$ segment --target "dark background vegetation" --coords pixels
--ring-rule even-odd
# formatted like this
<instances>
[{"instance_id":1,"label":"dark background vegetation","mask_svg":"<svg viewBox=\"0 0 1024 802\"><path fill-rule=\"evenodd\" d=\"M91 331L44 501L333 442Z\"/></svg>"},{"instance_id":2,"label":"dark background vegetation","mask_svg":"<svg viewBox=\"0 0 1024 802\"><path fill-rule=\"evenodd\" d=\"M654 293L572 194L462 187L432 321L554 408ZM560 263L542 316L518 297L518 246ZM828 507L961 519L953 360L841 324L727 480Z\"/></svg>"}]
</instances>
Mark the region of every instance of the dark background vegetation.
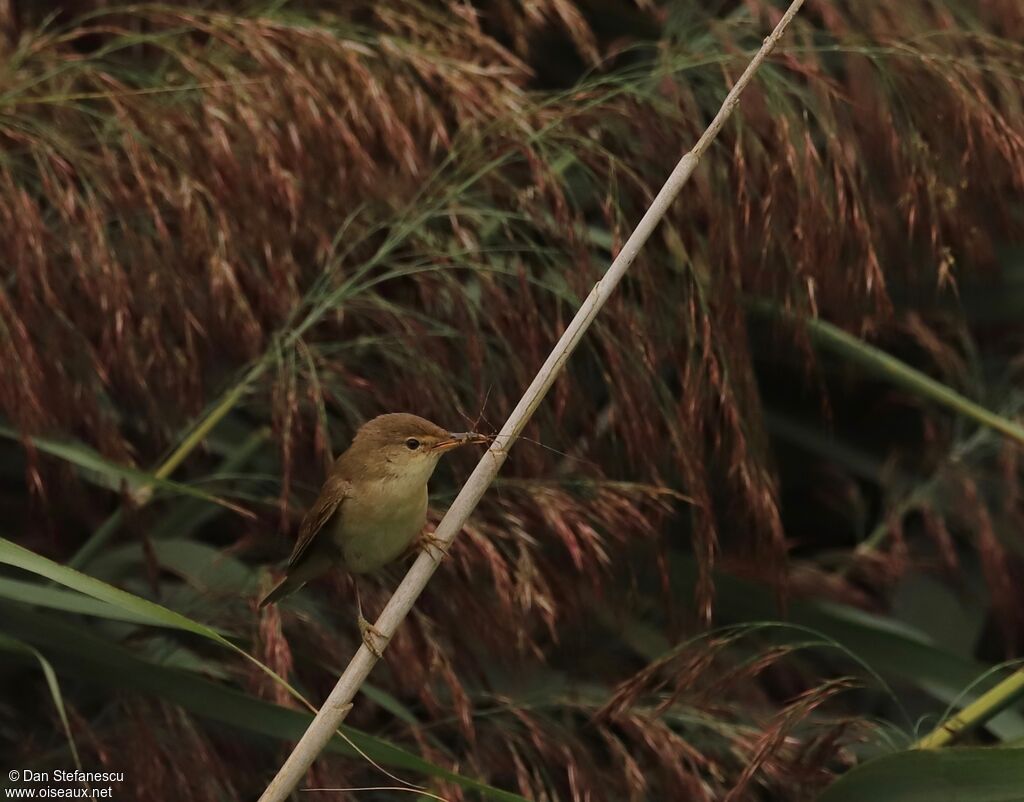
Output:
<instances>
[{"instance_id":1,"label":"dark background vegetation","mask_svg":"<svg viewBox=\"0 0 1024 802\"><path fill-rule=\"evenodd\" d=\"M439 766L536 800L799 799L812 796L861 761L905 748L1000 675L985 672L1019 655L1024 642L1019 445L859 361L869 343L1009 420L1020 412L1024 324L1024 105L1024 11L1017 0L810 1L553 390L359 700L347 723ZM679 156L695 140L783 8L768 2L576 0L429 2L196 2L156 5L0 1L0 536L214 628L318 702L358 644L351 589L344 575L315 584L279 609L255 610L328 464L361 421L384 411L411 410L451 427L496 430ZM190 800L255 799L301 729L300 705L251 662L198 633L156 627L18 569L0 576L0 752L8 766L68 768L81 765L125 772L124 799ZM360 758L338 755L317 762L308 786L394 785ZM460 452L434 477L431 520L444 510L475 458ZM1024 739L1024 719L1011 709L967 736L978 745ZM362 596L377 611L401 573L398 568ZM448 800L479 796L453 781L425 779ZM203 499L205 493L252 511L251 518ZM394 758L391 768L412 781L424 775ZM856 338L838 348L827 322Z\"/></svg>"}]
</instances>

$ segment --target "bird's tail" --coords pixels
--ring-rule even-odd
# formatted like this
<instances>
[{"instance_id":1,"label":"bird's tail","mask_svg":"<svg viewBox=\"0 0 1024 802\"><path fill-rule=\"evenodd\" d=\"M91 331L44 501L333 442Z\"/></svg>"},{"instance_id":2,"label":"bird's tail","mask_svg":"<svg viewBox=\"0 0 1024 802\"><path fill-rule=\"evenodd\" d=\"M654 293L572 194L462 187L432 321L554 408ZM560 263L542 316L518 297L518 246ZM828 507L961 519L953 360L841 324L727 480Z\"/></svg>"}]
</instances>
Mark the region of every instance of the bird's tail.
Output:
<instances>
[{"instance_id":1,"label":"bird's tail","mask_svg":"<svg viewBox=\"0 0 1024 802\"><path fill-rule=\"evenodd\" d=\"M332 566L333 562L332 555L325 550L315 551L305 554L298 564L288 566L288 575L283 579L263 598L259 604L260 609L270 604L274 603L298 590L308 582L326 573Z\"/></svg>"},{"instance_id":2,"label":"bird's tail","mask_svg":"<svg viewBox=\"0 0 1024 802\"><path fill-rule=\"evenodd\" d=\"M299 589L305 584L305 580L300 580L293 576L285 576L259 603L259 608L261 609L270 604L274 603L287 596Z\"/></svg>"}]
</instances>

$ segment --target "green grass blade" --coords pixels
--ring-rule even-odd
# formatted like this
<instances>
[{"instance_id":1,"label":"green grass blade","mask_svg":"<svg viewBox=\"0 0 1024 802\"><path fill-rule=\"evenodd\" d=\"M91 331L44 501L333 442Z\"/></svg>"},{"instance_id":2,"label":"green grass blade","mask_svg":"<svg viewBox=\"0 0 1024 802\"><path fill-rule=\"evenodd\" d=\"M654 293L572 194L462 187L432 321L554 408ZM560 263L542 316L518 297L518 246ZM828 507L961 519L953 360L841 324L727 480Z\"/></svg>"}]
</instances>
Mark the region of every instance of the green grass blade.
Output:
<instances>
[{"instance_id":1,"label":"green grass blade","mask_svg":"<svg viewBox=\"0 0 1024 802\"><path fill-rule=\"evenodd\" d=\"M881 675L910 683L942 702L959 704L972 701L997 684L1005 675L990 666L955 655L937 646L923 633L908 625L849 606L830 602L795 600L786 609L786 622L820 634L834 641ZM715 575L718 621L732 624L765 622L766 612L775 608L774 595L767 589L750 582L726 575ZM1024 716L1014 711L1005 710L985 723L1000 739L1009 740L1024 736ZM696 579L696 568L690 559L680 558L676 564L676 587L692 587ZM779 629L777 637L787 637L784 629Z\"/></svg>"},{"instance_id":2,"label":"green grass blade","mask_svg":"<svg viewBox=\"0 0 1024 802\"><path fill-rule=\"evenodd\" d=\"M120 691L126 688L153 695L178 705L194 713L253 734L288 742L298 739L312 718L309 714L263 701L196 675L149 662L114 644L43 614L5 604L2 618L5 626L24 639L67 661L79 678ZM340 729L354 744L374 761L393 768L440 778L499 802L527 802L524 798L438 766L386 740L346 726ZM329 744L329 751L359 758L358 753L337 734Z\"/></svg>"},{"instance_id":3,"label":"green grass blade","mask_svg":"<svg viewBox=\"0 0 1024 802\"><path fill-rule=\"evenodd\" d=\"M148 559L154 558L158 566L175 574L200 593L211 593L219 597L230 596L242 601L247 594L254 594L257 590L259 570L222 550L201 542L176 538L152 541L149 556L139 543L129 543L108 549L90 563L90 575L109 581L118 581L123 578L144 575Z\"/></svg>"},{"instance_id":4,"label":"green grass blade","mask_svg":"<svg viewBox=\"0 0 1024 802\"><path fill-rule=\"evenodd\" d=\"M40 607L123 622L148 624L152 622L150 617L74 592L46 585L2 577L0 577L0 598Z\"/></svg>"},{"instance_id":5,"label":"green grass blade","mask_svg":"<svg viewBox=\"0 0 1024 802\"><path fill-rule=\"evenodd\" d=\"M872 760L848 772L826 790L819 802L861 802L874 799L889 802L1018 802L1024 798L1024 749L998 748L971 748L935 751L927 750L912 750Z\"/></svg>"},{"instance_id":6,"label":"green grass blade","mask_svg":"<svg viewBox=\"0 0 1024 802\"><path fill-rule=\"evenodd\" d=\"M214 641L237 652L238 648L213 628L178 613L160 605L119 589L74 569L63 566L18 545L4 538L0 538L0 562L34 573L114 607L123 613L131 614L136 621L153 626L187 631Z\"/></svg>"},{"instance_id":7,"label":"green grass blade","mask_svg":"<svg viewBox=\"0 0 1024 802\"><path fill-rule=\"evenodd\" d=\"M218 513L217 509L196 499L183 499L181 503L176 505L153 526L150 535L154 539L189 536ZM268 430L260 427L239 443L231 447L211 478L215 479L226 474L240 471L266 443L268 439Z\"/></svg>"},{"instance_id":8,"label":"green grass blade","mask_svg":"<svg viewBox=\"0 0 1024 802\"><path fill-rule=\"evenodd\" d=\"M155 526L151 534L153 538L167 537L174 534L183 535L193 531L216 514L217 510L191 497L176 507ZM90 537L74 554L68 562L71 567L80 568L90 563L120 527L123 517L123 508L118 508L96 529ZM267 430L261 427L229 453L219 468L219 472L228 472L236 470L245 464L267 440Z\"/></svg>"},{"instance_id":9,"label":"green grass blade","mask_svg":"<svg viewBox=\"0 0 1024 802\"><path fill-rule=\"evenodd\" d=\"M140 492L146 488L153 486L171 493L199 499L225 508L249 518L256 517L250 511L216 496L190 486L162 478L137 469L119 465L110 461L91 449L79 443L65 443L39 437L30 437L32 444L41 452L65 461L79 468L85 477L94 483L112 490L119 490L122 484L127 484L133 491ZM8 427L0 426L0 434L11 439L20 440L18 433Z\"/></svg>"},{"instance_id":10,"label":"green grass blade","mask_svg":"<svg viewBox=\"0 0 1024 802\"><path fill-rule=\"evenodd\" d=\"M284 679L267 666L229 640L213 628L167 608L120 589L66 566L61 565L34 553L4 538L0 538L0 563L5 563L39 575L133 615L141 622L153 626L190 632L215 642L249 661L295 698L308 707L312 707L310 703Z\"/></svg>"},{"instance_id":11,"label":"green grass blade","mask_svg":"<svg viewBox=\"0 0 1024 802\"><path fill-rule=\"evenodd\" d=\"M81 769L81 762L71 730L57 676L51 664L39 650L22 641L0 633L0 650L6 651L10 653L27 655L32 657L39 663L52 699L59 717L76 767Z\"/></svg>"},{"instance_id":12,"label":"green grass blade","mask_svg":"<svg viewBox=\"0 0 1024 802\"><path fill-rule=\"evenodd\" d=\"M756 314L783 319L804 325L812 339L818 346L862 367L870 373L911 393L934 402L1017 441L1024 444L1024 427L1014 421L993 412L900 360L823 320L800 317L778 309L767 302L759 300L750 300L747 307Z\"/></svg>"}]
</instances>

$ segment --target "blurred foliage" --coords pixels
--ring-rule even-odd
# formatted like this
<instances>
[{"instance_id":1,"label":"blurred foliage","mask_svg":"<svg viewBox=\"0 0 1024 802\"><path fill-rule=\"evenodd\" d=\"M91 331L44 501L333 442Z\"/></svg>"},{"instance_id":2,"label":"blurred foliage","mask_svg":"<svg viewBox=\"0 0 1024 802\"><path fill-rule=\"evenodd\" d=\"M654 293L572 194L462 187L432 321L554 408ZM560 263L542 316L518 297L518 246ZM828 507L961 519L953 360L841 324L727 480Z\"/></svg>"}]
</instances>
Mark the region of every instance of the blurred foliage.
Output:
<instances>
[{"instance_id":1,"label":"blurred foliage","mask_svg":"<svg viewBox=\"0 0 1024 802\"><path fill-rule=\"evenodd\" d=\"M358 643L351 585L344 575L312 586L279 609L255 610L329 461L361 421L383 411L410 410L449 426L496 429L679 156L701 131L782 8L760 1L567 0L114 3L0 1L0 517L5 569L0 577L0 752L13 767L123 770L126 795L139 800L253 799L273 774L307 717L295 695L320 701ZM810 1L553 390L351 713L351 735L379 763L451 800L518 795L535 800L803 799L841 778L828 798L998 798L1001 767L1024 736L1024 716L1007 697L945 754L907 751L912 742L1007 677L1024 640L1019 423L1024 337L1024 11L1016 0ZM339 741L306 778L315 787L395 784ZM458 453L433 481L432 521L448 504L474 457ZM363 605L379 610L402 567L362 588ZM393 792L336 793L335 798L393 798Z\"/></svg>"}]
</instances>

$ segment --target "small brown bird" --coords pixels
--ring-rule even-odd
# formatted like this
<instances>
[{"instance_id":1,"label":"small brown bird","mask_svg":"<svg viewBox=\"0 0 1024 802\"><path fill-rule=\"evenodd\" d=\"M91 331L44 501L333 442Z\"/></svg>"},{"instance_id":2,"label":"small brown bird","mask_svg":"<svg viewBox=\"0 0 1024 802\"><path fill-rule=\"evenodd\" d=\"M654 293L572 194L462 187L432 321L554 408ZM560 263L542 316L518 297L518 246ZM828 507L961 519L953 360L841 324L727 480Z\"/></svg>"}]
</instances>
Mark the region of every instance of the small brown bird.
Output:
<instances>
[{"instance_id":1,"label":"small brown bird","mask_svg":"<svg viewBox=\"0 0 1024 802\"><path fill-rule=\"evenodd\" d=\"M286 577L259 603L261 608L288 595L339 563L355 574L375 571L403 554L417 538L425 524L428 499L427 484L443 453L467 444L490 442L488 437L473 432L452 433L419 416L403 413L393 413L379 416L365 423L357 432L349 448L336 460L317 499L302 521L297 541L287 566ZM360 611L360 627L366 626Z\"/></svg>"}]
</instances>

